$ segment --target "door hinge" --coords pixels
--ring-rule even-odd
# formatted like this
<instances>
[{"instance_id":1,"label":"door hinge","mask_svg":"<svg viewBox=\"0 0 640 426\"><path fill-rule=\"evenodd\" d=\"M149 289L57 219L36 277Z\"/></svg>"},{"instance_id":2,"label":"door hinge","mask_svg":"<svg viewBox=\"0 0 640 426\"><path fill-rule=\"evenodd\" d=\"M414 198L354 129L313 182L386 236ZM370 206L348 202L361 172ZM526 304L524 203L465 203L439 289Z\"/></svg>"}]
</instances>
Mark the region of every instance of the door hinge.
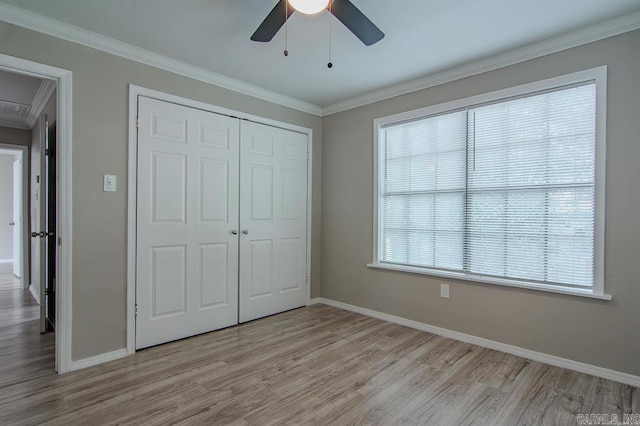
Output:
<instances>
[{"instance_id":1,"label":"door hinge","mask_svg":"<svg viewBox=\"0 0 640 426\"><path fill-rule=\"evenodd\" d=\"M139 315L138 314L138 305L136 302L135 309L135 316Z\"/></svg>"},{"instance_id":2,"label":"door hinge","mask_svg":"<svg viewBox=\"0 0 640 426\"><path fill-rule=\"evenodd\" d=\"M45 154L47 157L50 153L50 150L49 149L45 149Z\"/></svg>"},{"instance_id":3,"label":"door hinge","mask_svg":"<svg viewBox=\"0 0 640 426\"><path fill-rule=\"evenodd\" d=\"M62 246L62 240L60 236L58 239L58 246Z\"/></svg>"},{"instance_id":4,"label":"door hinge","mask_svg":"<svg viewBox=\"0 0 640 426\"><path fill-rule=\"evenodd\" d=\"M140 120L138 117L136 120L136 127L139 128L140 126Z\"/></svg>"}]
</instances>

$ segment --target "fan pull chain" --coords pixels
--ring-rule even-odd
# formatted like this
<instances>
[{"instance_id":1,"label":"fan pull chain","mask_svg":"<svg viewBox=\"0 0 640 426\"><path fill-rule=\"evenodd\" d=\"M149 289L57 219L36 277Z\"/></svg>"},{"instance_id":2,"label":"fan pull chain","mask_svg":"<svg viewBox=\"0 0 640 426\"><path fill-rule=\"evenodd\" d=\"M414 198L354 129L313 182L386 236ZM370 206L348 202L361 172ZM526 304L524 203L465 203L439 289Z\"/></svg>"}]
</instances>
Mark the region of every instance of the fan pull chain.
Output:
<instances>
[{"instance_id":1,"label":"fan pull chain","mask_svg":"<svg viewBox=\"0 0 640 426\"><path fill-rule=\"evenodd\" d=\"M288 48L288 1L286 1L285 4L285 45L284 56L286 57L289 55Z\"/></svg>"},{"instance_id":2,"label":"fan pull chain","mask_svg":"<svg viewBox=\"0 0 640 426\"><path fill-rule=\"evenodd\" d=\"M329 12L328 16L329 22L329 60L327 65L330 70L333 66L332 59L332 5L333 1L331 0L330 0L329 5Z\"/></svg>"}]
</instances>

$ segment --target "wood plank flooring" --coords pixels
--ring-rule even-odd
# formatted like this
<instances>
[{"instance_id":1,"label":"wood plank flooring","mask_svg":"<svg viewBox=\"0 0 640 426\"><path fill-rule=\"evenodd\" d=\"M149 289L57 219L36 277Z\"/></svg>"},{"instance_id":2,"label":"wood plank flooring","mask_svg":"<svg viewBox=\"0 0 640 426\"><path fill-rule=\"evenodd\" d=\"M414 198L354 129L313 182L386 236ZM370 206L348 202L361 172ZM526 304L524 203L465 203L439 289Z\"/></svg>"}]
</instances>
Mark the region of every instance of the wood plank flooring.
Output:
<instances>
[{"instance_id":1,"label":"wood plank flooring","mask_svg":"<svg viewBox=\"0 0 640 426\"><path fill-rule=\"evenodd\" d=\"M315 305L223 330L140 351L131 357L62 376L53 373L54 335L39 335L37 320L0 325L0 424L19 425L191 425L195 424L272 425L288 424L347 425L357 424L500 425L538 424L549 425L576 425L576 414L585 413L617 414L640 413L639 389L479 347L322 305ZM0 305L3 310L29 304L26 292L10 293L0 290Z\"/></svg>"},{"instance_id":2,"label":"wood plank flooring","mask_svg":"<svg viewBox=\"0 0 640 426\"><path fill-rule=\"evenodd\" d=\"M20 279L14 276L13 271L13 263L0 263L0 290L9 289L17 289L21 288L21 284Z\"/></svg>"}]
</instances>

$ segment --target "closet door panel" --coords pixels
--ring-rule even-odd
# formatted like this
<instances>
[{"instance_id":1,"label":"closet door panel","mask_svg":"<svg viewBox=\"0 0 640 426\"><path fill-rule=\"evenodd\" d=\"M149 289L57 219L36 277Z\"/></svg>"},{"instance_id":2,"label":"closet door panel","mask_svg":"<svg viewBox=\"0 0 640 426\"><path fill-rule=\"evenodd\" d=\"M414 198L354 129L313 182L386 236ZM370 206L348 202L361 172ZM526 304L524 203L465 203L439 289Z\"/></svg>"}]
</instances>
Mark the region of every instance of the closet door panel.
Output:
<instances>
[{"instance_id":1,"label":"closet door panel","mask_svg":"<svg viewBox=\"0 0 640 426\"><path fill-rule=\"evenodd\" d=\"M138 313L136 320L136 348L142 348L237 324L238 318L238 236L231 231L238 231L239 181L239 120L171 103L139 97L138 159L136 300Z\"/></svg>"},{"instance_id":2,"label":"closet door panel","mask_svg":"<svg viewBox=\"0 0 640 426\"><path fill-rule=\"evenodd\" d=\"M240 323L306 305L307 295L306 264L307 234L307 135L274 127L243 121L241 125L240 182L240 286L239 290L240 304Z\"/></svg>"}]
</instances>

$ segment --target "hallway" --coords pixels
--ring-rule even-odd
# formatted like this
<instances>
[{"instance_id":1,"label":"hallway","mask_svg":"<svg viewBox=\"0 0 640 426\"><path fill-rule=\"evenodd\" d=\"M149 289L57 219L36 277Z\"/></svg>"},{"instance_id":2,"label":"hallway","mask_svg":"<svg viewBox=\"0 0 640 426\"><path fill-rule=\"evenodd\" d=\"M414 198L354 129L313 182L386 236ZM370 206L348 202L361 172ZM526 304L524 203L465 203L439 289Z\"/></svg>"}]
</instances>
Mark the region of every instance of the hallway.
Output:
<instances>
[{"instance_id":1,"label":"hallway","mask_svg":"<svg viewBox=\"0 0 640 426\"><path fill-rule=\"evenodd\" d=\"M13 263L0 263L0 290L11 289L21 289L20 279L16 277L13 273Z\"/></svg>"},{"instance_id":2,"label":"hallway","mask_svg":"<svg viewBox=\"0 0 640 426\"><path fill-rule=\"evenodd\" d=\"M13 275L13 263L0 264L0 338L3 348L10 346L7 340L8 336L12 336L20 329L19 335L33 328L34 332L39 335L38 323L39 317L39 306L34 299L28 290L23 290L20 280ZM4 360L6 353L6 348L0 354ZM10 326L12 332L6 331ZM20 326L17 329L13 326Z\"/></svg>"},{"instance_id":3,"label":"hallway","mask_svg":"<svg viewBox=\"0 0 640 426\"><path fill-rule=\"evenodd\" d=\"M29 291L22 289L20 280L13 275L13 263L0 264L0 340L4 349L0 353L4 360L7 350L10 346L6 338L15 334L17 330L21 330L16 334L22 334L33 328L35 334L39 334L39 306L33 298ZM7 332L8 328L11 328L12 332Z\"/></svg>"},{"instance_id":4,"label":"hallway","mask_svg":"<svg viewBox=\"0 0 640 426\"><path fill-rule=\"evenodd\" d=\"M0 270L0 388L45 376L55 376L54 366L55 348L55 333L50 333L42 335L39 332L39 307L28 290L21 289L19 280L12 275L12 264L1 264Z\"/></svg>"}]
</instances>

